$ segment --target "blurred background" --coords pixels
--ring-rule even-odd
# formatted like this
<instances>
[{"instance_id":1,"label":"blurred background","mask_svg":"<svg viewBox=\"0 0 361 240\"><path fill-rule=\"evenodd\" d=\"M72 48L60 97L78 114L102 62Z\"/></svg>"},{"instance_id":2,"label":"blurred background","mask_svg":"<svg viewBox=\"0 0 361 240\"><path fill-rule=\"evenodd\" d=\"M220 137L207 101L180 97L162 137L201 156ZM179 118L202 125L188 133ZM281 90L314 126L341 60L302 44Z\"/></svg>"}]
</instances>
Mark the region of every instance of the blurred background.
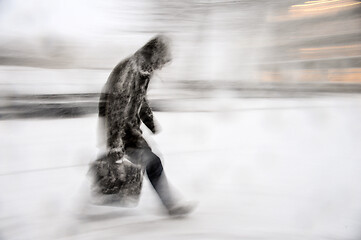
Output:
<instances>
[{"instance_id":1,"label":"blurred background","mask_svg":"<svg viewBox=\"0 0 361 240\"><path fill-rule=\"evenodd\" d=\"M96 101L100 90L111 70L120 60L133 53L157 33L164 33L172 37L174 59L172 65L164 69L153 82L152 87L172 89L171 98L181 97L186 90L188 97L211 97L220 89L238 97L298 96L317 92L360 92L361 60L361 8L360 1L349 0L331 1L211 1L104 1L50 1L34 0L30 1L2 0L0 4L0 78L2 103L0 114L1 119L38 115L79 115L96 111ZM153 91L150 98L156 99L165 98ZM54 112L60 105L62 109L61 113ZM72 102L64 103L65 99Z\"/></svg>"},{"instance_id":2,"label":"blurred background","mask_svg":"<svg viewBox=\"0 0 361 240\"><path fill-rule=\"evenodd\" d=\"M191 0L177 1L155 0L123 1L77 0L0 0L0 189L0 239L114 239L121 236L130 239L302 239L360 239L361 235L361 125L361 0L256 0ZM145 134L155 151L160 152L170 179L188 196L201 201L198 210L188 219L171 220L153 209L157 200L146 182L139 207L131 210L98 208L93 215L80 218L74 217L74 203L82 205L76 196L86 175L88 163L97 157L97 107L99 94L111 71L118 62L132 54L159 32L168 35L172 40L173 61L152 78L148 96L163 133L152 137L146 129Z\"/></svg>"}]
</instances>

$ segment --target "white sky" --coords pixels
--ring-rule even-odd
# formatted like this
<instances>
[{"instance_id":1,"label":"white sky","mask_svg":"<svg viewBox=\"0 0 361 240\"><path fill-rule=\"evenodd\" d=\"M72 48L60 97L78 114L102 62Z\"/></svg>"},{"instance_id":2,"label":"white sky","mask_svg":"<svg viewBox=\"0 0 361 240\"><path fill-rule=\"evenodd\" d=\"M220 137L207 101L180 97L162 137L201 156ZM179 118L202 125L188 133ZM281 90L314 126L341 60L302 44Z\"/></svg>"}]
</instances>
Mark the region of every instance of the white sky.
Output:
<instances>
[{"instance_id":1,"label":"white sky","mask_svg":"<svg viewBox=\"0 0 361 240\"><path fill-rule=\"evenodd\" d=\"M133 24L141 23L144 19L144 6L143 1L136 2L126 1L109 1L105 2L94 0L64 0L60 1L54 0L2 0L0 3L0 37L3 38L33 37L37 37L45 35L52 35L66 37L71 37L72 39L87 38L91 36L99 36L105 33L108 34L113 29L118 28L125 30L135 26Z\"/></svg>"}]
</instances>

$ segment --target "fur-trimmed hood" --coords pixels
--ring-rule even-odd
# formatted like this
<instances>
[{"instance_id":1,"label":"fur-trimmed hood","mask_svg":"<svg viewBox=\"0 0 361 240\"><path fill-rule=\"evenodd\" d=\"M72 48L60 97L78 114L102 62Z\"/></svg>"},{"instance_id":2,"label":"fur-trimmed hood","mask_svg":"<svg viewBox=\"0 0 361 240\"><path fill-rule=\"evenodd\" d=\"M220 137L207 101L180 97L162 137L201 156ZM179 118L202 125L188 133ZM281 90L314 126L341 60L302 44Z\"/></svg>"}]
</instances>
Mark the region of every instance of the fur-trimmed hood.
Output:
<instances>
[{"instance_id":1,"label":"fur-trimmed hood","mask_svg":"<svg viewBox=\"0 0 361 240\"><path fill-rule=\"evenodd\" d=\"M142 136L142 132L139 127L142 121L152 132L156 132L156 128L153 119L153 115L146 98L146 93L150 79L154 71L162 68L167 62L171 61L171 57L168 38L162 35L157 35L131 56L120 62L113 70L109 77L100 97L99 108L99 117L104 119L104 125L106 134L107 148L109 152L116 151L121 157L125 149L130 147L141 148L148 147L148 145Z\"/></svg>"}]
</instances>

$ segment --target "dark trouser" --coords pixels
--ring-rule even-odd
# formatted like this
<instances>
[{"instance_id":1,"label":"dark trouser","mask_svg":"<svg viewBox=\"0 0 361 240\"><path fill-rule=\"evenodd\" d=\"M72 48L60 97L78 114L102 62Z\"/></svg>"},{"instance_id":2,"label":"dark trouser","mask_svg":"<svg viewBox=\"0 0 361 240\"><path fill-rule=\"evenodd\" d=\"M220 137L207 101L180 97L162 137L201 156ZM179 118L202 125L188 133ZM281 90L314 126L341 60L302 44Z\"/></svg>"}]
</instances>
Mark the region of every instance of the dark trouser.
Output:
<instances>
[{"instance_id":1,"label":"dark trouser","mask_svg":"<svg viewBox=\"0 0 361 240\"><path fill-rule=\"evenodd\" d=\"M130 158L132 162L141 164L145 167L147 175L153 187L157 193L164 206L169 210L175 203L174 194L172 192L167 179L165 175L161 161L159 157L155 154L148 148L144 148L140 149L130 148L131 149L126 149L126 153Z\"/></svg>"}]
</instances>

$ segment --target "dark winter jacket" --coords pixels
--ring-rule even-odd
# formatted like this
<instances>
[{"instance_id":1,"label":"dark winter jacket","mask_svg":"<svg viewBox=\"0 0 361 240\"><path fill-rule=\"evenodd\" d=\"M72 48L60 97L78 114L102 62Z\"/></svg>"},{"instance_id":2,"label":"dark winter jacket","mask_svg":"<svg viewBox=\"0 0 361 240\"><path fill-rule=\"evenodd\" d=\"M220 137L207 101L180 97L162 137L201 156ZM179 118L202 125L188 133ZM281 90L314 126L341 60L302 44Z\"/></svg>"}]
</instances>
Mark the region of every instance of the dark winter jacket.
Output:
<instances>
[{"instance_id":1,"label":"dark winter jacket","mask_svg":"<svg viewBox=\"0 0 361 240\"><path fill-rule=\"evenodd\" d=\"M113 69L101 94L99 105L99 117L105 119L105 125L108 151L112 153L116 153L119 160L123 155L126 148L148 148L149 146L142 136L142 132L140 128L141 121L154 133L156 130L153 119L153 114L146 97L148 85L154 71L161 68L164 64L170 61L170 57L168 45L168 39L163 36L157 36L151 40L134 54L122 61Z\"/></svg>"}]
</instances>

